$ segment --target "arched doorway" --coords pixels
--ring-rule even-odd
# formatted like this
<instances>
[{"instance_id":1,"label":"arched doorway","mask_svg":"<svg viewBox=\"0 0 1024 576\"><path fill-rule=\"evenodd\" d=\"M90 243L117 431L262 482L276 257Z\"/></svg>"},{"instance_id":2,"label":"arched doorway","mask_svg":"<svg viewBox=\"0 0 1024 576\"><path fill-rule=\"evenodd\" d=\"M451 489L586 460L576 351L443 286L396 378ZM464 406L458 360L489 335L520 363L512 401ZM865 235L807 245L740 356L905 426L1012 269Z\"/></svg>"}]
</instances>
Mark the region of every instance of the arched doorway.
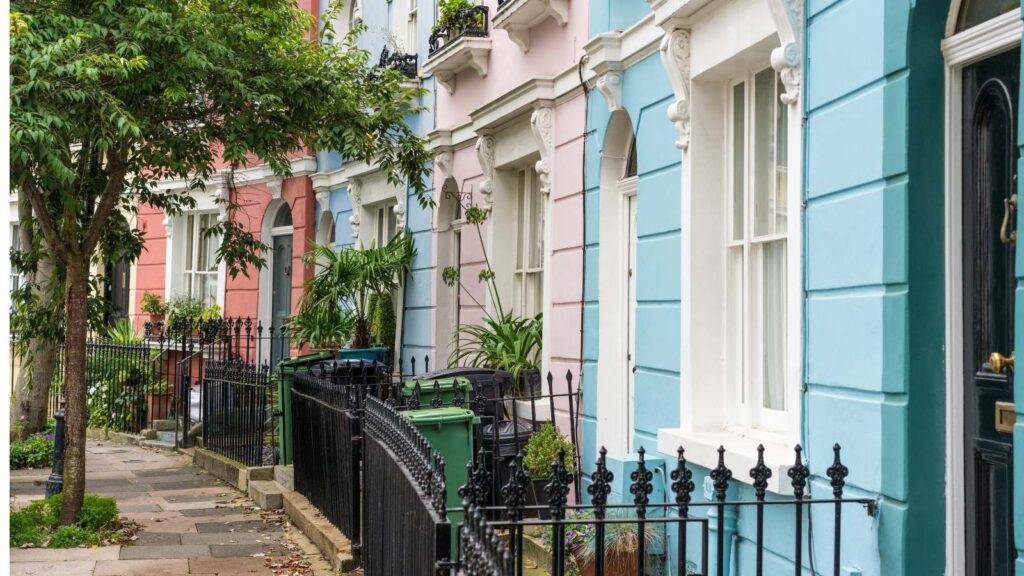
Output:
<instances>
[{"instance_id":1,"label":"arched doorway","mask_svg":"<svg viewBox=\"0 0 1024 576\"><path fill-rule=\"evenodd\" d=\"M600 245L599 266L600 333L598 365L598 443L607 446L612 454L626 454L632 449L634 422L634 386L636 286L637 208L637 158L633 125L627 112L619 109L612 114L602 147L600 186Z\"/></svg>"},{"instance_id":2,"label":"arched doorway","mask_svg":"<svg viewBox=\"0 0 1024 576\"><path fill-rule=\"evenodd\" d=\"M269 247L266 266L261 276L260 297L261 317L269 340L266 348L269 357L264 357L273 366L281 359L287 357L291 345L284 329L290 320L292 303L293 249L293 225L291 208L286 201L276 201L269 206L264 220L263 231L264 242Z\"/></svg>"},{"instance_id":3,"label":"arched doorway","mask_svg":"<svg viewBox=\"0 0 1024 576\"><path fill-rule=\"evenodd\" d=\"M1002 576L1014 573L1013 462L1012 420L1014 415L1012 369L1003 366L1013 358L1015 334L1016 226L1020 72L1020 4L1004 0L954 0L947 22L947 37L943 44L947 68L947 194L947 256L951 289L949 373L949 512L953 570L972 576Z\"/></svg>"}]
</instances>

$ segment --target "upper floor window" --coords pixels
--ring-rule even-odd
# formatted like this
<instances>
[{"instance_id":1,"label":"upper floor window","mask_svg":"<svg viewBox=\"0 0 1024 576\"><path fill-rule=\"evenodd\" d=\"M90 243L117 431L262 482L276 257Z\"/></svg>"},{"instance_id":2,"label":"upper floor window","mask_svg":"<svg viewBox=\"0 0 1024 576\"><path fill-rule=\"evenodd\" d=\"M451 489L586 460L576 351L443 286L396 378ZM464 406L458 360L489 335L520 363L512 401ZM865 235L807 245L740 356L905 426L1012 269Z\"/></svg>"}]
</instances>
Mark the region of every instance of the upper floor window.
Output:
<instances>
[{"instance_id":1,"label":"upper floor window","mask_svg":"<svg viewBox=\"0 0 1024 576\"><path fill-rule=\"evenodd\" d=\"M544 203L536 173L531 169L522 169L517 172L515 267L513 293L513 311L523 317L532 317L543 312L543 251Z\"/></svg>"},{"instance_id":2,"label":"upper floor window","mask_svg":"<svg viewBox=\"0 0 1024 576\"><path fill-rule=\"evenodd\" d=\"M727 258L727 337L732 339L727 376L739 407L739 424L779 430L785 429L785 413L791 408L787 404L787 237L788 231L787 180L787 106L779 99L785 87L773 69L767 67L731 85L729 124L729 174Z\"/></svg>"},{"instance_id":3,"label":"upper floor window","mask_svg":"<svg viewBox=\"0 0 1024 576\"><path fill-rule=\"evenodd\" d=\"M184 252L181 261L183 265L181 272L184 282L182 286L184 294L201 300L208 305L216 302L218 291L218 265L216 257L218 237L207 235L206 231L217 224L217 213L191 213L185 216L184 239Z\"/></svg>"}]
</instances>

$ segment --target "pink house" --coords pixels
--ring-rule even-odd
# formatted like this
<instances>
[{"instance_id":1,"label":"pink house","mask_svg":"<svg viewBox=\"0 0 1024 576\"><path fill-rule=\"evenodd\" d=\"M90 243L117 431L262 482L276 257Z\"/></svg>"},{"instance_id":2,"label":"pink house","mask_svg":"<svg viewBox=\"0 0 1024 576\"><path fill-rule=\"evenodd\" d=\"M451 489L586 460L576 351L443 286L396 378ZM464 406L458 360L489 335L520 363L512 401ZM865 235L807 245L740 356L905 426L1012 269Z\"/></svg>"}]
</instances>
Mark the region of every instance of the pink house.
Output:
<instances>
[{"instance_id":1,"label":"pink house","mask_svg":"<svg viewBox=\"0 0 1024 576\"><path fill-rule=\"evenodd\" d=\"M428 58L420 72L436 79L436 129L429 137L436 154L435 183L438 205L436 213L436 306L435 339L440 359L448 354L455 325L479 321L487 310L494 311L497 305L477 277L485 263L477 231L463 220L463 207L470 203L492 209L481 236L497 278L499 296L505 308L523 316L543 315L542 374L551 371L560 385L569 370L578 384L581 361L583 252L583 157L585 126L585 93L578 71L588 33L588 2L561 0L487 0L466 15L463 28L435 33ZM466 290L448 288L439 276L446 265L459 268Z\"/></svg>"}]
</instances>

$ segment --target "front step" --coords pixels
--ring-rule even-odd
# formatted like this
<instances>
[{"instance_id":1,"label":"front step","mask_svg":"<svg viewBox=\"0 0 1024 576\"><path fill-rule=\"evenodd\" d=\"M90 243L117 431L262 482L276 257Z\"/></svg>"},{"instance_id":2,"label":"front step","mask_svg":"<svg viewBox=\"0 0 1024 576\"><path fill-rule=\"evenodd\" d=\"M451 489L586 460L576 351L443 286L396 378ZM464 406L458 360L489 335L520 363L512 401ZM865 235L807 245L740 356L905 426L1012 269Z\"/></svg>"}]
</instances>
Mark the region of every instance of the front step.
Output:
<instances>
[{"instance_id":1,"label":"front step","mask_svg":"<svg viewBox=\"0 0 1024 576\"><path fill-rule=\"evenodd\" d=\"M176 421L173 419L160 419L152 421L152 429L158 431L169 431L173 432L176 427Z\"/></svg>"},{"instance_id":2,"label":"front step","mask_svg":"<svg viewBox=\"0 0 1024 576\"><path fill-rule=\"evenodd\" d=\"M250 480L248 483L248 495L259 507L265 510L277 510L283 508L283 490L274 480Z\"/></svg>"},{"instance_id":3,"label":"front step","mask_svg":"<svg viewBox=\"0 0 1024 576\"><path fill-rule=\"evenodd\" d=\"M294 475L293 466L289 465L279 465L274 467L274 479L283 490L294 490Z\"/></svg>"},{"instance_id":4,"label":"front step","mask_svg":"<svg viewBox=\"0 0 1024 576\"><path fill-rule=\"evenodd\" d=\"M147 438L140 441L139 444L142 446L156 449L173 451L175 448L175 433L172 428L172 431L152 430L147 434Z\"/></svg>"}]
</instances>

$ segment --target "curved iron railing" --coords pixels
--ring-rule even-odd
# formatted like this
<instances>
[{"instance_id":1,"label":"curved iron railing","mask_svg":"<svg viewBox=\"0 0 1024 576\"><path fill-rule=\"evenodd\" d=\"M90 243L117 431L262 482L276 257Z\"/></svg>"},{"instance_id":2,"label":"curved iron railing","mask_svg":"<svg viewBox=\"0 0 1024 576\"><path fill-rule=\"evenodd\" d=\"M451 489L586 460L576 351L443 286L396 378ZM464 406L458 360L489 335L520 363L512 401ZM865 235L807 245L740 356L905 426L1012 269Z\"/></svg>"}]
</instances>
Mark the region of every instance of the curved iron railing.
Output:
<instances>
[{"instance_id":1,"label":"curved iron railing","mask_svg":"<svg viewBox=\"0 0 1024 576\"><path fill-rule=\"evenodd\" d=\"M379 61L378 66L382 68L387 68L394 69L400 72L408 78L415 79L418 73L417 54L406 54L398 51L392 52L386 47L382 50Z\"/></svg>"}]
</instances>

